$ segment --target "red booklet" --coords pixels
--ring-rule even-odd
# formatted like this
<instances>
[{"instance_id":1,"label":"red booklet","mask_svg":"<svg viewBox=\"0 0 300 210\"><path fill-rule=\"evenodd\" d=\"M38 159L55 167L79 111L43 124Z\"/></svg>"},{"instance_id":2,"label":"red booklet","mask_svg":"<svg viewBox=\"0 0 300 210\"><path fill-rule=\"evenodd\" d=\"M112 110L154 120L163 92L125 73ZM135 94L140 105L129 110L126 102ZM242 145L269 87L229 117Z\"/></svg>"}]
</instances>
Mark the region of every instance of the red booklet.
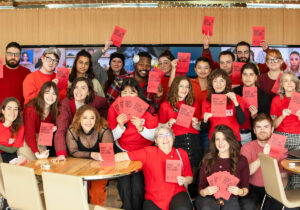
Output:
<instances>
[{"instance_id":1,"label":"red booklet","mask_svg":"<svg viewBox=\"0 0 300 210\"><path fill-rule=\"evenodd\" d=\"M177 55L178 61L176 67L176 72L187 73L189 71L189 67L191 55L191 53L184 53L178 52L178 57Z\"/></svg>"},{"instance_id":2,"label":"red booklet","mask_svg":"<svg viewBox=\"0 0 300 210\"><path fill-rule=\"evenodd\" d=\"M180 107L180 109L176 120L176 124L182 126L186 128L189 128L191 124L192 119L194 115L195 109L196 108L185 104L182 104Z\"/></svg>"},{"instance_id":3,"label":"red booklet","mask_svg":"<svg viewBox=\"0 0 300 210\"><path fill-rule=\"evenodd\" d=\"M202 34L206 34L207 36L209 33L209 36L213 36L213 31L214 21L215 17L204 16L202 27Z\"/></svg>"},{"instance_id":4,"label":"red booklet","mask_svg":"<svg viewBox=\"0 0 300 210\"><path fill-rule=\"evenodd\" d=\"M226 117L227 98L228 97L224 94L212 94L211 99L211 112L214 118L215 117Z\"/></svg>"},{"instance_id":5,"label":"red booklet","mask_svg":"<svg viewBox=\"0 0 300 210\"><path fill-rule=\"evenodd\" d=\"M38 139L38 145L52 146L53 134L53 130L54 124L50 123L41 122L41 124Z\"/></svg>"},{"instance_id":6,"label":"red booklet","mask_svg":"<svg viewBox=\"0 0 300 210\"><path fill-rule=\"evenodd\" d=\"M265 40L265 27L261 27L253 26L252 41L252 45L255 46L260 46L260 44L263 43L261 42Z\"/></svg>"},{"instance_id":7,"label":"red booklet","mask_svg":"<svg viewBox=\"0 0 300 210\"><path fill-rule=\"evenodd\" d=\"M241 70L242 66L246 63L242 62L233 62L232 73L232 85L241 85L242 83L241 74Z\"/></svg>"},{"instance_id":8,"label":"red booklet","mask_svg":"<svg viewBox=\"0 0 300 210\"><path fill-rule=\"evenodd\" d=\"M177 178L179 176L181 176L181 160L171 160L167 159L166 162L166 176L165 181L167 182L174 183L178 183Z\"/></svg>"},{"instance_id":9,"label":"red booklet","mask_svg":"<svg viewBox=\"0 0 300 210\"><path fill-rule=\"evenodd\" d=\"M130 111L132 116L134 116L138 118L141 118L148 108L149 106L150 105L141 99L142 98L136 97L132 97L133 106L132 107L131 111Z\"/></svg>"},{"instance_id":10,"label":"red booklet","mask_svg":"<svg viewBox=\"0 0 300 210\"><path fill-rule=\"evenodd\" d=\"M285 147L285 143L287 139L287 137L285 136L274 133L273 133L270 140L269 139L270 151L269 156L273 157L279 160L282 157L283 153L287 152L286 148Z\"/></svg>"},{"instance_id":11,"label":"red booklet","mask_svg":"<svg viewBox=\"0 0 300 210\"><path fill-rule=\"evenodd\" d=\"M70 70L71 69L67 68L58 67L56 75L56 77L59 81L57 85L59 89L66 89L68 86L68 82L70 71Z\"/></svg>"},{"instance_id":12,"label":"red booklet","mask_svg":"<svg viewBox=\"0 0 300 210\"><path fill-rule=\"evenodd\" d=\"M126 31L126 30L118 26L116 26L111 37L111 40L115 46L120 47L123 39L125 35Z\"/></svg>"},{"instance_id":13,"label":"red booklet","mask_svg":"<svg viewBox=\"0 0 300 210\"><path fill-rule=\"evenodd\" d=\"M161 72L157 71L153 71L153 69L149 74L147 90L147 92L154 93L159 93L158 88L161 83Z\"/></svg>"},{"instance_id":14,"label":"red booklet","mask_svg":"<svg viewBox=\"0 0 300 210\"><path fill-rule=\"evenodd\" d=\"M294 91L291 98L289 106L290 111L291 109L292 114L296 115L296 113L299 109L300 111L300 93L299 93L295 91Z\"/></svg>"},{"instance_id":15,"label":"red booklet","mask_svg":"<svg viewBox=\"0 0 300 210\"><path fill-rule=\"evenodd\" d=\"M245 87L244 85L243 90L243 97L245 108L250 108L248 107L252 105L255 106L257 109L258 107L257 90L257 87Z\"/></svg>"},{"instance_id":16,"label":"red booklet","mask_svg":"<svg viewBox=\"0 0 300 210\"><path fill-rule=\"evenodd\" d=\"M101 158L102 156L103 161L100 162L101 166L115 166L115 159L113 147L113 143L99 143L100 152Z\"/></svg>"}]
</instances>

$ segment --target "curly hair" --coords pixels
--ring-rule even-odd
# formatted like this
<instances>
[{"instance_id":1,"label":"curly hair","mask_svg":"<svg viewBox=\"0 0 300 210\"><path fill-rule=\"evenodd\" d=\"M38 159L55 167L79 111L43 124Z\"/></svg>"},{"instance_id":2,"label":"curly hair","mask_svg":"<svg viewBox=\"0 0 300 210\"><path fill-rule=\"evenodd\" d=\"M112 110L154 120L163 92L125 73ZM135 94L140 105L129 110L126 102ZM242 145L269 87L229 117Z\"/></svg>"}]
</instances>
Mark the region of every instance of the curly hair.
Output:
<instances>
[{"instance_id":1,"label":"curly hair","mask_svg":"<svg viewBox=\"0 0 300 210\"><path fill-rule=\"evenodd\" d=\"M228 75L224 70L220 69L217 69L213 71L212 72L208 77L207 88L207 101L211 102L211 95L216 93L213 87L213 80L219 77L221 77L226 80L226 85L224 91L221 93L225 94L229 92L232 92L231 83L232 83ZM227 98L227 102L228 104L231 103L229 98Z\"/></svg>"},{"instance_id":2,"label":"curly hair","mask_svg":"<svg viewBox=\"0 0 300 210\"><path fill-rule=\"evenodd\" d=\"M186 76L177 76L173 81L170 88L169 89L167 96L166 101L168 101L173 108L176 108L177 103L178 105L179 98L178 94L179 86L180 82L184 80L188 81L189 85L189 91L185 99L185 103L188 105L192 106L194 103L194 99L192 85L189 78Z\"/></svg>"},{"instance_id":3,"label":"curly hair","mask_svg":"<svg viewBox=\"0 0 300 210\"><path fill-rule=\"evenodd\" d=\"M92 81L90 79L82 77L78 77L80 78L76 78L72 83L71 87L69 88L68 89L68 93L67 95L69 99L75 98L74 97L74 91L76 87L77 83L82 81L86 83L88 87L88 91L89 93L85 100L85 104L88 104L93 102L95 97L94 91L94 87Z\"/></svg>"},{"instance_id":4,"label":"curly hair","mask_svg":"<svg viewBox=\"0 0 300 210\"><path fill-rule=\"evenodd\" d=\"M15 102L17 104L18 108L18 114L15 120L14 120L10 129L11 132L13 137L17 134L23 124L23 116L22 114L20 102L15 98L13 97L8 97L3 100L1 106L0 119L3 124L5 122L5 118L3 113L2 112L6 107L9 102Z\"/></svg>"},{"instance_id":5,"label":"curly hair","mask_svg":"<svg viewBox=\"0 0 300 210\"><path fill-rule=\"evenodd\" d=\"M240 154L240 146L237 139L232 130L232 129L225 125L217 125L212 135L209 145L209 151L204 157L202 163L206 166L205 171L206 174L210 174L214 165L216 164L218 157L218 150L216 147L216 133L220 132L225 136L226 140L229 145L229 149L230 167L230 173L235 174L237 167L238 161Z\"/></svg>"},{"instance_id":6,"label":"curly hair","mask_svg":"<svg viewBox=\"0 0 300 210\"><path fill-rule=\"evenodd\" d=\"M93 107L89 105L84 105L78 109L73 119L71 126L75 134L79 137L82 132L81 121L83 114L87 111L91 111L95 114L96 118L94 128L96 131L101 132L103 128L107 128L108 126L108 122L104 119L106 118L101 117L97 110Z\"/></svg>"}]
</instances>

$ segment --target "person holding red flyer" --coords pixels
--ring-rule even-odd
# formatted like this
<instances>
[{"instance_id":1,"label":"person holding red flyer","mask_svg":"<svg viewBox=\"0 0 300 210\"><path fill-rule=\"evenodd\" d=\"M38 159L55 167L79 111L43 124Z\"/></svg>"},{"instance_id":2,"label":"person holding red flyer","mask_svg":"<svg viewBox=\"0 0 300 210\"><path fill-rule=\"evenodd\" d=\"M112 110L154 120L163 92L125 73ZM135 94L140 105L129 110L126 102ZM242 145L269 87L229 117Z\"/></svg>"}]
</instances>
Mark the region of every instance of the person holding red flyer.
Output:
<instances>
[{"instance_id":1,"label":"person holding red flyer","mask_svg":"<svg viewBox=\"0 0 300 210\"><path fill-rule=\"evenodd\" d=\"M233 209L238 210L240 209L238 198L247 195L249 187L249 168L247 160L244 156L240 155L240 147L237 138L234 134L232 129L225 125L216 126L209 144L209 152L204 156L200 170L199 191L200 194L197 198L195 202L197 210ZM227 177L231 177L226 179L225 175L221 176L217 176L213 182L209 181L209 177L215 173L228 174L227 172L231 173ZM232 184L234 179L236 184ZM225 197L229 192L229 196Z\"/></svg>"},{"instance_id":2,"label":"person holding red flyer","mask_svg":"<svg viewBox=\"0 0 300 210\"><path fill-rule=\"evenodd\" d=\"M274 120L274 124L275 132L281 135L288 136L286 141L285 146L288 150L300 150L300 129L299 131L300 123L300 109L294 113L290 110L293 108L289 106L291 99L294 92L300 92L299 81L298 77L296 76L294 72L287 71L282 74L280 78L280 87L278 91L279 95L274 97L272 101L271 106L270 114L273 120ZM287 187L289 189L294 189L300 187L300 176L295 174L289 176L289 181Z\"/></svg>"}]
</instances>

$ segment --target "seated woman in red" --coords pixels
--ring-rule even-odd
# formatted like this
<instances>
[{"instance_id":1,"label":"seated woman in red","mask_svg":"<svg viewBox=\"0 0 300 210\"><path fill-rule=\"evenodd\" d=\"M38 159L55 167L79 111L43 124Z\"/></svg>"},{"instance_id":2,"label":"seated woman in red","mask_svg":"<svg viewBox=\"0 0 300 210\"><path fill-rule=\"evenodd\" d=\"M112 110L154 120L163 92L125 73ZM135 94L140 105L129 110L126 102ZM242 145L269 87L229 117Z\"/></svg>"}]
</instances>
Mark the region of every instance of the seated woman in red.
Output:
<instances>
[{"instance_id":1,"label":"seated woman in red","mask_svg":"<svg viewBox=\"0 0 300 210\"><path fill-rule=\"evenodd\" d=\"M187 153L181 149L174 149L173 144L175 137L173 132L167 125L160 125L156 130L154 134L155 142L157 146L150 146L134 151L123 153L119 153L115 155L116 161L133 160L143 162L143 170L145 178L145 200L143 206L143 210L185 210L192 210L193 208L186 191L187 185L191 183L193 179L192 176L192 172ZM176 177L174 182L166 182L166 166L168 160L179 160L181 167L181 175Z\"/></svg>"},{"instance_id":2,"label":"seated woman in red","mask_svg":"<svg viewBox=\"0 0 300 210\"><path fill-rule=\"evenodd\" d=\"M233 92L231 88L231 81L225 71L220 69L216 69L209 75L208 82L208 92L206 100L202 103L202 119L201 129L204 130L209 128L209 138L211 138L214 128L218 125L222 124L226 125L231 128L239 141L241 140L240 133L240 127L246 120L244 112L244 103L241 97ZM222 117L217 117L213 116L212 111L212 106L211 102L212 98L212 94L225 94L227 98L226 116Z\"/></svg>"},{"instance_id":3,"label":"seated woman in red","mask_svg":"<svg viewBox=\"0 0 300 210\"><path fill-rule=\"evenodd\" d=\"M0 122L0 151L3 162L7 163L11 160L17 157L17 151L18 147L22 147L24 142L24 129L23 120L20 103L15 97L9 97L4 99L1 105Z\"/></svg>"},{"instance_id":4,"label":"seated woman in red","mask_svg":"<svg viewBox=\"0 0 300 210\"><path fill-rule=\"evenodd\" d=\"M197 210L213 210L218 209L239 210L240 207L238 199L240 196L244 196L248 194L249 186L249 165L247 160L244 156L240 155L240 147L235 135L233 133L232 129L224 125L217 125L214 131L209 146L209 152L204 156L200 171L199 190L200 194L197 198L195 203ZM229 185L224 186L220 189L221 184L208 184L208 177L217 172L225 172L229 172L229 173L239 179L236 185L229 181ZM216 199L213 195L219 192L221 190L224 192L219 194L229 196L228 200L221 198ZM220 175L214 175L220 177Z\"/></svg>"},{"instance_id":5,"label":"seated woman in red","mask_svg":"<svg viewBox=\"0 0 300 210\"><path fill-rule=\"evenodd\" d=\"M141 118L133 117L128 122L127 117L124 113L118 114L112 105L109 109L107 118L109 125L109 127L112 131L114 137L115 145L115 152L133 151L136 150L141 149L147 146L153 145L154 141L154 131L158 125L158 118L154 108L150 105ZM140 172L127 176L118 179L118 185L117 185L120 196L123 203L123 209L138 210L142 209L142 205L144 200L144 179L143 174L140 170ZM120 89L120 97L126 97L124 96L134 97L138 97L144 101L144 102L148 103L144 96L143 91L140 87L137 81L133 78L129 78L124 80L122 85Z\"/></svg>"},{"instance_id":6,"label":"seated woman in red","mask_svg":"<svg viewBox=\"0 0 300 210\"><path fill-rule=\"evenodd\" d=\"M24 109L25 138L25 142L24 147L20 148L19 152L29 160L32 160L46 158L49 156L49 151L50 149L51 156L55 156L54 148L53 146L49 147L49 146L38 145L38 140L37 135L39 134L41 123L51 123L55 125L56 117L58 113L58 107L59 91L56 84L52 80L44 83L39 92L37 97L33 99L27 103ZM53 127L53 132L57 131L56 130L56 126Z\"/></svg>"}]
</instances>

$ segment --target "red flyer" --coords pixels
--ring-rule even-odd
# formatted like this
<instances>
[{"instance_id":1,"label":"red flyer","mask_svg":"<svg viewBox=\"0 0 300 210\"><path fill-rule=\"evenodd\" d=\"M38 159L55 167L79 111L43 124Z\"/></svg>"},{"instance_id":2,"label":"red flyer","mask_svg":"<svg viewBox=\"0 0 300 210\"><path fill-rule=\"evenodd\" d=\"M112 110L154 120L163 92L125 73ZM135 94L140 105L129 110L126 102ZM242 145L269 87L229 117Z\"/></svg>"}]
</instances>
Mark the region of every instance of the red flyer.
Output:
<instances>
[{"instance_id":1,"label":"red flyer","mask_svg":"<svg viewBox=\"0 0 300 210\"><path fill-rule=\"evenodd\" d=\"M66 89L68 86L68 80L69 78L70 70L71 69L67 68L58 67L57 70L56 77L59 81L57 85L59 89Z\"/></svg>"},{"instance_id":2,"label":"red flyer","mask_svg":"<svg viewBox=\"0 0 300 210\"><path fill-rule=\"evenodd\" d=\"M134 104L133 101L133 97L129 96L124 96L126 97L122 97L123 103L123 113L127 115L127 120L130 120L132 117L132 108Z\"/></svg>"},{"instance_id":3,"label":"red flyer","mask_svg":"<svg viewBox=\"0 0 300 210\"><path fill-rule=\"evenodd\" d=\"M241 70L242 66L246 63L242 62L233 62L232 71L232 85L240 85L242 84L241 75Z\"/></svg>"},{"instance_id":4,"label":"red flyer","mask_svg":"<svg viewBox=\"0 0 300 210\"><path fill-rule=\"evenodd\" d=\"M280 85L280 80L281 74L280 74L274 84L271 91L276 94L278 94L278 92Z\"/></svg>"},{"instance_id":5,"label":"red flyer","mask_svg":"<svg viewBox=\"0 0 300 210\"><path fill-rule=\"evenodd\" d=\"M227 100L227 96L224 94L212 94L211 99L211 112L214 118L215 117L226 117L226 112Z\"/></svg>"},{"instance_id":6,"label":"red flyer","mask_svg":"<svg viewBox=\"0 0 300 210\"><path fill-rule=\"evenodd\" d=\"M177 178L179 176L181 176L181 160L173 160L167 159L166 162L166 176L165 181L171 183L178 183Z\"/></svg>"},{"instance_id":7,"label":"red flyer","mask_svg":"<svg viewBox=\"0 0 300 210\"><path fill-rule=\"evenodd\" d=\"M176 67L176 72L185 73L187 73L189 71L189 67L191 55L191 53L184 53L178 52L178 57L177 55L178 61Z\"/></svg>"},{"instance_id":8,"label":"red flyer","mask_svg":"<svg viewBox=\"0 0 300 210\"><path fill-rule=\"evenodd\" d=\"M156 67L154 67L152 71L153 72L159 72L160 74L161 79L165 74L163 71Z\"/></svg>"},{"instance_id":9,"label":"red flyer","mask_svg":"<svg viewBox=\"0 0 300 210\"><path fill-rule=\"evenodd\" d=\"M125 35L126 31L126 30L118 26L116 26L111 37L111 40L115 46L120 47L123 39Z\"/></svg>"},{"instance_id":10,"label":"red flyer","mask_svg":"<svg viewBox=\"0 0 300 210\"><path fill-rule=\"evenodd\" d=\"M295 114L296 116L296 113L299 109L300 111L300 93L299 93L295 91L294 91L291 98L289 106L289 108L294 116Z\"/></svg>"},{"instance_id":11,"label":"red flyer","mask_svg":"<svg viewBox=\"0 0 300 210\"><path fill-rule=\"evenodd\" d=\"M186 128L189 128L191 124L192 119L194 115L195 109L196 108L185 104L182 104L180 107L180 109L176 120L176 124L182 126Z\"/></svg>"},{"instance_id":12,"label":"red flyer","mask_svg":"<svg viewBox=\"0 0 300 210\"><path fill-rule=\"evenodd\" d=\"M154 93L159 93L158 89L160 84L161 84L161 72L155 71L152 70L149 74L147 89L147 92Z\"/></svg>"},{"instance_id":13,"label":"red flyer","mask_svg":"<svg viewBox=\"0 0 300 210\"><path fill-rule=\"evenodd\" d=\"M244 85L243 90L243 99L245 103L243 104L245 104L245 108L250 108L248 107L252 105L255 106L257 109L258 107L257 90L257 87L245 87Z\"/></svg>"},{"instance_id":14,"label":"red flyer","mask_svg":"<svg viewBox=\"0 0 300 210\"><path fill-rule=\"evenodd\" d=\"M260 27L254 26L253 28L252 43L253 46L260 46L260 45L265 39L265 27Z\"/></svg>"},{"instance_id":15,"label":"red flyer","mask_svg":"<svg viewBox=\"0 0 300 210\"><path fill-rule=\"evenodd\" d=\"M41 124L38 139L38 145L52 146L53 134L53 130L54 124L50 123L41 122Z\"/></svg>"},{"instance_id":16,"label":"red flyer","mask_svg":"<svg viewBox=\"0 0 300 210\"><path fill-rule=\"evenodd\" d=\"M121 98L122 97L118 97L113 103L112 105L118 115L121 114L120 105L119 106L119 101Z\"/></svg>"},{"instance_id":17,"label":"red flyer","mask_svg":"<svg viewBox=\"0 0 300 210\"><path fill-rule=\"evenodd\" d=\"M285 143L287 139L287 137L285 136L274 133L273 133L270 140L269 139L269 143L271 148L274 147L280 147L284 148L285 147Z\"/></svg>"},{"instance_id":18,"label":"red flyer","mask_svg":"<svg viewBox=\"0 0 300 210\"><path fill-rule=\"evenodd\" d=\"M213 36L213 29L214 21L215 17L204 16L202 27L202 34L208 35L209 33L209 36Z\"/></svg>"},{"instance_id":19,"label":"red flyer","mask_svg":"<svg viewBox=\"0 0 300 210\"><path fill-rule=\"evenodd\" d=\"M131 111L130 111L132 116L134 116L138 118L141 118L147 109L148 109L149 105L149 104L142 100L141 98L137 97L132 97L133 106L132 107Z\"/></svg>"},{"instance_id":20,"label":"red flyer","mask_svg":"<svg viewBox=\"0 0 300 210\"><path fill-rule=\"evenodd\" d=\"M102 166L115 166L115 159L113 147L113 143L99 143L100 152L101 158L104 160L99 164Z\"/></svg>"}]
</instances>

